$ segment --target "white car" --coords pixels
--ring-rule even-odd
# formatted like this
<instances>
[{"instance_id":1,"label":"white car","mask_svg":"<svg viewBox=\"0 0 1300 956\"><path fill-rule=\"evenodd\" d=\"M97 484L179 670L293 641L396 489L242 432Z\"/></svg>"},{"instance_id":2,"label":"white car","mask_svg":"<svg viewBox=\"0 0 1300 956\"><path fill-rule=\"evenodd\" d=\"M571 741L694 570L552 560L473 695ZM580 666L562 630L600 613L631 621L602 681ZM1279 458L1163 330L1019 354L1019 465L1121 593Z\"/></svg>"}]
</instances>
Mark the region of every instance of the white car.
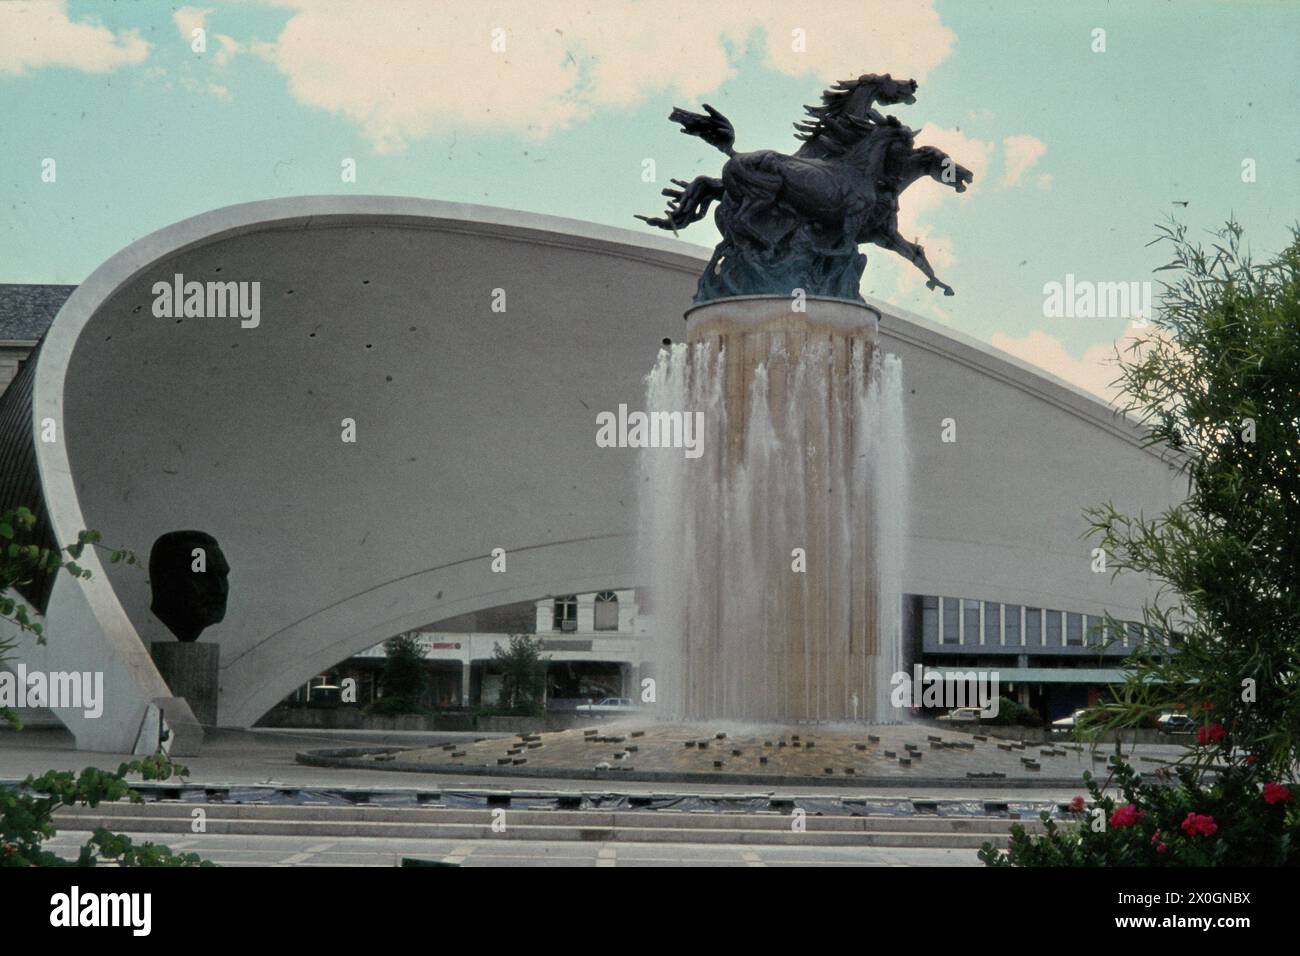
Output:
<instances>
[{"instance_id":1,"label":"white car","mask_svg":"<svg viewBox=\"0 0 1300 956\"><path fill-rule=\"evenodd\" d=\"M957 708L952 710L948 713L940 716L936 719L941 721L962 722L978 722L982 713L979 708Z\"/></svg>"},{"instance_id":2,"label":"white car","mask_svg":"<svg viewBox=\"0 0 1300 956\"><path fill-rule=\"evenodd\" d=\"M578 705L575 709L577 713L591 715L603 716L633 713L639 710L629 698L607 697L596 703Z\"/></svg>"},{"instance_id":3,"label":"white car","mask_svg":"<svg viewBox=\"0 0 1300 956\"><path fill-rule=\"evenodd\" d=\"M1196 720L1187 714L1179 713L1164 713L1157 719L1157 728L1167 734L1190 734L1196 732L1198 726Z\"/></svg>"},{"instance_id":4,"label":"white car","mask_svg":"<svg viewBox=\"0 0 1300 956\"><path fill-rule=\"evenodd\" d=\"M1067 733L1073 731L1081 718L1087 713L1086 709L1077 709L1067 717L1061 718L1052 722L1051 727L1054 732Z\"/></svg>"}]
</instances>

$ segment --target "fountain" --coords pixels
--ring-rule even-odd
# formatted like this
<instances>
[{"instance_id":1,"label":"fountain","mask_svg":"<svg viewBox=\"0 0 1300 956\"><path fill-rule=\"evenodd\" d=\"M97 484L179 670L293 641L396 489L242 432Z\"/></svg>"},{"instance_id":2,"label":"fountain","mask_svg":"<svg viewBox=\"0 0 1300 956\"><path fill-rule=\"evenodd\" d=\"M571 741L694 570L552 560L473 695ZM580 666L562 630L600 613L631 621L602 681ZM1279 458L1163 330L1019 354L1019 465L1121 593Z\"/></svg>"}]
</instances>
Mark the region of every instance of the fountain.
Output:
<instances>
[{"instance_id":1,"label":"fountain","mask_svg":"<svg viewBox=\"0 0 1300 956\"><path fill-rule=\"evenodd\" d=\"M671 448L642 449L639 541L644 578L653 593L657 713L677 718L764 721L899 719L889 700L890 676L901 668L901 568L906 513L900 361L876 350L877 313L863 305L815 298L798 314L784 298L746 297L700 306L688 314L688 341L662 350L646 385L649 413L703 412L703 454L694 460Z\"/></svg>"},{"instance_id":2,"label":"fountain","mask_svg":"<svg viewBox=\"0 0 1300 956\"><path fill-rule=\"evenodd\" d=\"M656 702L659 713L676 718L781 722L901 719L890 703L891 677L903 669L901 594L907 512L901 362L877 350L878 315L858 292L866 260L858 245L872 242L906 258L926 276L928 288L955 292L937 277L920 246L898 232L899 196L923 175L963 193L974 176L937 148L914 145L916 132L875 107L915 102L916 81L867 73L826 90L798 128L802 144L795 154L735 150L735 130L724 115L707 104L703 114L675 108L669 118L727 155L721 176L673 181L667 211L644 222L676 233L704 217L714 202L721 240L699 281L684 343L663 349L647 383L647 408L653 417L701 413L704 449L698 458L667 448L642 449L639 550L654 606Z\"/></svg>"}]
</instances>

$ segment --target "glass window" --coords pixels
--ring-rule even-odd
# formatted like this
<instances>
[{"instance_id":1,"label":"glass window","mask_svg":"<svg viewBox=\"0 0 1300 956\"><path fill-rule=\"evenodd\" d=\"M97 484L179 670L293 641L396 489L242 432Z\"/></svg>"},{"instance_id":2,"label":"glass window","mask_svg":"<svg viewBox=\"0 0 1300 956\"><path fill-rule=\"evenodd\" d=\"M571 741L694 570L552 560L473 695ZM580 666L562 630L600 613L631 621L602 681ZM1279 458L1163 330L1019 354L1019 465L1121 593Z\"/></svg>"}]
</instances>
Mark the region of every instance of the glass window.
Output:
<instances>
[{"instance_id":1,"label":"glass window","mask_svg":"<svg viewBox=\"0 0 1300 956\"><path fill-rule=\"evenodd\" d=\"M980 644L980 610L981 602L969 599L963 599L963 615L964 621L963 644Z\"/></svg>"},{"instance_id":2,"label":"glass window","mask_svg":"<svg viewBox=\"0 0 1300 956\"><path fill-rule=\"evenodd\" d=\"M1136 622L1127 622L1127 640L1129 648L1136 648L1142 645L1143 639L1143 625Z\"/></svg>"},{"instance_id":3,"label":"glass window","mask_svg":"<svg viewBox=\"0 0 1300 956\"><path fill-rule=\"evenodd\" d=\"M1025 614L1025 644L1030 645L1042 645L1042 609L1038 608L1027 607Z\"/></svg>"},{"instance_id":4,"label":"glass window","mask_svg":"<svg viewBox=\"0 0 1300 956\"><path fill-rule=\"evenodd\" d=\"M933 644L938 643L938 634L939 598L932 596L924 596L921 602L921 616L922 638L924 643Z\"/></svg>"},{"instance_id":5,"label":"glass window","mask_svg":"<svg viewBox=\"0 0 1300 956\"><path fill-rule=\"evenodd\" d=\"M942 601L942 623L943 629L941 643L946 644L957 644L959 635L959 603L957 599L944 597Z\"/></svg>"},{"instance_id":6,"label":"glass window","mask_svg":"<svg viewBox=\"0 0 1300 956\"><path fill-rule=\"evenodd\" d=\"M571 631L576 630L577 620L577 600L576 595L568 595L554 598L554 619L553 626L555 630L560 631L564 630Z\"/></svg>"},{"instance_id":7,"label":"glass window","mask_svg":"<svg viewBox=\"0 0 1300 956\"><path fill-rule=\"evenodd\" d=\"M1021 609L1019 605L1005 605L1004 622L1005 644L1012 646L1021 646L1020 613Z\"/></svg>"},{"instance_id":8,"label":"glass window","mask_svg":"<svg viewBox=\"0 0 1300 956\"><path fill-rule=\"evenodd\" d=\"M1083 631L1083 615L1076 613L1066 613L1066 642L1067 646L1084 646Z\"/></svg>"},{"instance_id":9,"label":"glass window","mask_svg":"<svg viewBox=\"0 0 1300 956\"><path fill-rule=\"evenodd\" d=\"M1062 642L1061 619L1061 612L1048 609L1045 613L1045 629L1046 641L1049 646L1061 646Z\"/></svg>"},{"instance_id":10,"label":"glass window","mask_svg":"<svg viewBox=\"0 0 1300 956\"><path fill-rule=\"evenodd\" d=\"M1094 615L1086 615L1084 622L1084 641L1087 645L1103 647L1109 636L1107 632L1106 621L1105 617Z\"/></svg>"},{"instance_id":11,"label":"glass window","mask_svg":"<svg viewBox=\"0 0 1300 956\"><path fill-rule=\"evenodd\" d=\"M597 593L594 600L594 629L598 631L618 631L619 619L619 608L617 594L611 590Z\"/></svg>"},{"instance_id":12,"label":"glass window","mask_svg":"<svg viewBox=\"0 0 1300 956\"><path fill-rule=\"evenodd\" d=\"M1001 604L994 602L984 602L984 636L983 643L987 645L996 645L1001 643Z\"/></svg>"}]
</instances>

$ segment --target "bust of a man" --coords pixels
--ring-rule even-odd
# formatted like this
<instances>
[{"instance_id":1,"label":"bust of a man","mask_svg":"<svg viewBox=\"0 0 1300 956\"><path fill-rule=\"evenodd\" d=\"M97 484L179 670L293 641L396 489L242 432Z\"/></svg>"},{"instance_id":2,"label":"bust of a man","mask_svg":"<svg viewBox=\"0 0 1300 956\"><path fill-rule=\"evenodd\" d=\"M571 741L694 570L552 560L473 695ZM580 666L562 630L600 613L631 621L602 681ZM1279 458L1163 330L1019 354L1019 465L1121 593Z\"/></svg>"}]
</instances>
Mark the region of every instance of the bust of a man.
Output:
<instances>
[{"instance_id":1,"label":"bust of a man","mask_svg":"<svg viewBox=\"0 0 1300 956\"><path fill-rule=\"evenodd\" d=\"M195 642L204 629L223 620L227 606L229 565L215 538L201 531L183 530L165 533L155 541L150 554L149 571L152 596L151 611L181 642Z\"/></svg>"}]
</instances>

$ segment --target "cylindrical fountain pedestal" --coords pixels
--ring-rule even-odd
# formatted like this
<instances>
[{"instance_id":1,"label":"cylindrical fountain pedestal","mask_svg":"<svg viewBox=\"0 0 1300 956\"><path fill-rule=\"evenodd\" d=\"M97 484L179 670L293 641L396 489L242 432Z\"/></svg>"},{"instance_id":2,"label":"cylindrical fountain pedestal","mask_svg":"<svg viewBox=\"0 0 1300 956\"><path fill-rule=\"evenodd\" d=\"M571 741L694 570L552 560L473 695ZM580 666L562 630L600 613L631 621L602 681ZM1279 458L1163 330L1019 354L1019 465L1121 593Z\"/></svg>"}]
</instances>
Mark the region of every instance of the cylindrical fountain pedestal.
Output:
<instances>
[{"instance_id":1,"label":"cylindrical fountain pedestal","mask_svg":"<svg viewBox=\"0 0 1300 956\"><path fill-rule=\"evenodd\" d=\"M698 460L683 463L674 481L683 511L680 537L692 578L674 589L685 605L664 617L666 627L677 630L676 707L682 717L784 721L866 718L879 690L877 656L878 614L873 462L878 452L879 401L872 397L879 314L869 307L840 300L807 299L799 312L790 298L753 296L708 303L688 311L683 402L705 413L703 453Z\"/></svg>"}]
</instances>

